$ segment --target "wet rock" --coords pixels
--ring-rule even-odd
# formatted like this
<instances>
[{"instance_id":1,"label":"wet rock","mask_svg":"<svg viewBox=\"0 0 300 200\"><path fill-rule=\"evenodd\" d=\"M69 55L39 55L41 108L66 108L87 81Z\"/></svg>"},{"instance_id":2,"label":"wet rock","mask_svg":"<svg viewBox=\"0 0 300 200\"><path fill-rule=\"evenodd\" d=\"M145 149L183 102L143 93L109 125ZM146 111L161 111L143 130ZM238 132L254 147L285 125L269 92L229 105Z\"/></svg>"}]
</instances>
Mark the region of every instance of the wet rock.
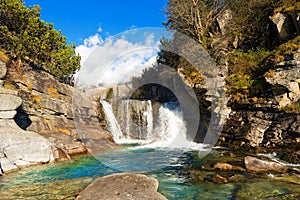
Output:
<instances>
[{"instance_id":1,"label":"wet rock","mask_svg":"<svg viewBox=\"0 0 300 200\"><path fill-rule=\"evenodd\" d=\"M150 178L144 175L131 173L119 173L121 174L116 174L103 177L98 179L91 184L84 190L80 193L76 200L108 200L106 199L115 200L142 200L140 199L147 200L167 200L164 196L157 192L158 186L158 182L155 178Z\"/></svg>"},{"instance_id":2,"label":"wet rock","mask_svg":"<svg viewBox=\"0 0 300 200\"><path fill-rule=\"evenodd\" d=\"M238 183L245 182L247 179L245 176L239 174L231 176L228 180L230 181L228 182L237 182Z\"/></svg>"},{"instance_id":3,"label":"wet rock","mask_svg":"<svg viewBox=\"0 0 300 200\"><path fill-rule=\"evenodd\" d=\"M235 166L227 163L221 163L220 162L216 163L213 167L215 169L217 169L225 171L229 170L238 171L245 171L245 169L243 169L243 168L239 166Z\"/></svg>"},{"instance_id":4,"label":"wet rock","mask_svg":"<svg viewBox=\"0 0 300 200\"><path fill-rule=\"evenodd\" d=\"M256 158L254 157L248 156L244 158L245 165L247 170L257 172L265 172L270 171L283 172L287 171L287 167L281 164L271 161L267 161Z\"/></svg>"},{"instance_id":5,"label":"wet rock","mask_svg":"<svg viewBox=\"0 0 300 200\"><path fill-rule=\"evenodd\" d=\"M275 180L278 180L287 182L295 184L300 185L300 180L298 176L282 176L280 177L274 177Z\"/></svg>"},{"instance_id":6,"label":"wet rock","mask_svg":"<svg viewBox=\"0 0 300 200\"><path fill-rule=\"evenodd\" d=\"M212 180L213 182L218 183L228 183L228 179L217 174L212 178Z\"/></svg>"},{"instance_id":7,"label":"wet rock","mask_svg":"<svg viewBox=\"0 0 300 200\"><path fill-rule=\"evenodd\" d=\"M63 150L59 148L57 148L52 151L53 152L53 156L54 160L59 161L69 160L70 158L67 153Z\"/></svg>"},{"instance_id":8,"label":"wet rock","mask_svg":"<svg viewBox=\"0 0 300 200\"><path fill-rule=\"evenodd\" d=\"M84 145L87 149L89 153L96 153L98 152L105 151L117 148L121 148L121 146L115 143L111 135L99 127L87 125L82 124L76 131L80 139L83 143Z\"/></svg>"},{"instance_id":9,"label":"wet rock","mask_svg":"<svg viewBox=\"0 0 300 200\"><path fill-rule=\"evenodd\" d=\"M22 99L14 95L6 94L0 94L0 111L7 111L16 110L22 103Z\"/></svg>"},{"instance_id":10,"label":"wet rock","mask_svg":"<svg viewBox=\"0 0 300 200\"><path fill-rule=\"evenodd\" d=\"M55 159L63 159L67 156L73 156L77 155L84 154L88 151L87 150L81 142L77 141L76 141L69 135L67 135L59 131L48 131L47 133L46 131L43 135L52 145L58 149L62 150L65 153L60 152L59 150L55 150ZM63 155L66 154L68 155Z\"/></svg>"}]
</instances>

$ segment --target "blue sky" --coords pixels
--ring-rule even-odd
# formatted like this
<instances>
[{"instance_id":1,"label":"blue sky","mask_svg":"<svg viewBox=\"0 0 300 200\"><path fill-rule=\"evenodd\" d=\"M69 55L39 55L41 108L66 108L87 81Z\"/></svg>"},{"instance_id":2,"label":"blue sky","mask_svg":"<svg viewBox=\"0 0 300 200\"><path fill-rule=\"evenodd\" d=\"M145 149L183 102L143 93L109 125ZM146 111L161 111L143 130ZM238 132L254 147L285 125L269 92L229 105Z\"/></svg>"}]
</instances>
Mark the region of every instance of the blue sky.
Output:
<instances>
[{"instance_id":1,"label":"blue sky","mask_svg":"<svg viewBox=\"0 0 300 200\"><path fill-rule=\"evenodd\" d=\"M40 5L41 9L41 19L47 22L52 22L55 28L62 31L67 38L69 43L76 43L76 53L81 56L81 67L77 75L77 80L84 85L93 85L102 84L115 85L123 82L127 82L133 76L138 76L144 68L151 67L156 60L157 54L159 50L159 41L163 35L166 39L169 33L165 33L164 26L161 24L166 21L165 10L168 0L128 0L124 1L108 0L103 1L97 0L80 1L60 0L25 0L27 6ZM144 27L153 27L144 29Z\"/></svg>"},{"instance_id":2,"label":"blue sky","mask_svg":"<svg viewBox=\"0 0 300 200\"><path fill-rule=\"evenodd\" d=\"M109 35L114 35L134 27L140 28L143 27L163 27L161 23L166 21L164 11L168 0L128 0L124 1L108 0L103 1L99 0L88 0L84 1L80 0L35 0L25 0L27 6L31 6L36 4L40 5L42 9L40 18L48 22L53 22L56 29L62 30L63 34L67 37L69 43L75 43L79 45L83 43L84 39L96 33L98 28L102 29L101 35L104 39Z\"/></svg>"}]
</instances>

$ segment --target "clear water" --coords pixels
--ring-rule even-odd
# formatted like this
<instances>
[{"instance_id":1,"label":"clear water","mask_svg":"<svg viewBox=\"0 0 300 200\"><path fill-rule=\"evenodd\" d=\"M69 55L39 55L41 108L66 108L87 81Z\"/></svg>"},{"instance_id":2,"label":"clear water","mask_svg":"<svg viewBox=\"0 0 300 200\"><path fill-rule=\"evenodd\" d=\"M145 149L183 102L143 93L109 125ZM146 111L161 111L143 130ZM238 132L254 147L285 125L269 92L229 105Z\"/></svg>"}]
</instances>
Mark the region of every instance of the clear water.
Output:
<instances>
[{"instance_id":1,"label":"clear water","mask_svg":"<svg viewBox=\"0 0 300 200\"><path fill-rule=\"evenodd\" d=\"M208 160L227 162L216 156L218 153L214 151L204 158L199 159L199 150L205 151L205 145L193 143L187 140L185 136L185 124L182 118L178 104L167 103L159 109L159 122L157 126L153 126L153 118L147 116L147 120L151 125L153 132L151 140L147 141L134 141L124 136L113 113L110 104L106 102L102 103L108 116L107 118L113 137L119 141L128 142L122 145L128 147L121 150L112 151L91 156L74 157L71 161L56 163L24 169L8 175L0 177L0 200L31 199L75 199L78 194L89 184L95 179L103 176L121 172L133 172L142 173L155 178L159 180L159 191L169 199L189 200L208 199L206 200L263 199L300 199L300 177L294 176L291 178L281 177L269 178L264 175L242 182L223 184L217 184L204 177L215 176L215 171L201 171L200 166Z\"/></svg>"},{"instance_id":2,"label":"clear water","mask_svg":"<svg viewBox=\"0 0 300 200\"><path fill-rule=\"evenodd\" d=\"M90 156L75 157L72 161L57 163L25 169L19 171L0 178L0 199L74 199L79 192L96 178L115 173L126 171L139 172L153 177L159 179L159 191L169 199L184 199L188 200L197 199L272 199L280 198L284 195L294 194L300 193L300 188L298 183L293 183L271 179L262 178L243 183L216 184L209 181L201 181L190 178L190 169L201 165L206 160L211 158L197 159L197 152L190 151L159 149L137 149L131 150L127 150L117 151L108 153L98 154L96 159Z\"/></svg>"}]
</instances>

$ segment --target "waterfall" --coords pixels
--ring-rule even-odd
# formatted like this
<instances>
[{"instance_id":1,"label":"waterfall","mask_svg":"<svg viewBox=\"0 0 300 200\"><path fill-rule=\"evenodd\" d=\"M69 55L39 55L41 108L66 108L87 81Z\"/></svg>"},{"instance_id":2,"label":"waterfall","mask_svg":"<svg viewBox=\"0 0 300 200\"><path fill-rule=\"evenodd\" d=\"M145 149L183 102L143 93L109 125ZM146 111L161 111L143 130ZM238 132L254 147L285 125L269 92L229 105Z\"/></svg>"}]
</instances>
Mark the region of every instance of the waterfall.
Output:
<instances>
[{"instance_id":1,"label":"waterfall","mask_svg":"<svg viewBox=\"0 0 300 200\"><path fill-rule=\"evenodd\" d=\"M179 148L183 146L180 143L184 142L185 145L186 141L186 125L184 121L178 104L176 103L164 103L159 109L158 123L154 131L155 138L152 138L156 141L151 144L151 146L170 147L171 147Z\"/></svg>"},{"instance_id":2,"label":"waterfall","mask_svg":"<svg viewBox=\"0 0 300 200\"><path fill-rule=\"evenodd\" d=\"M108 127L108 128L112 134L113 139L117 142L123 137L123 134L116 118L115 117L114 113L113 115L113 110L111 104L103 100L100 100L100 102L103 108L103 110L105 114L106 119Z\"/></svg>"},{"instance_id":3,"label":"waterfall","mask_svg":"<svg viewBox=\"0 0 300 200\"><path fill-rule=\"evenodd\" d=\"M123 139L130 140L128 139L135 140L147 140L150 134L149 135L150 130L152 133L153 121L152 105L151 101L128 100L117 100L111 102L113 110L115 117L118 122L123 133Z\"/></svg>"},{"instance_id":4,"label":"waterfall","mask_svg":"<svg viewBox=\"0 0 300 200\"><path fill-rule=\"evenodd\" d=\"M187 140L186 135L187 129L178 103L169 103L159 104L159 106L156 113L151 101L127 100L119 100L115 102L109 103L103 100L101 100L106 117L106 122L107 120L109 130L116 142L121 143L139 142L142 147L156 148L159 147L182 148L199 146L200 145Z\"/></svg>"}]
</instances>

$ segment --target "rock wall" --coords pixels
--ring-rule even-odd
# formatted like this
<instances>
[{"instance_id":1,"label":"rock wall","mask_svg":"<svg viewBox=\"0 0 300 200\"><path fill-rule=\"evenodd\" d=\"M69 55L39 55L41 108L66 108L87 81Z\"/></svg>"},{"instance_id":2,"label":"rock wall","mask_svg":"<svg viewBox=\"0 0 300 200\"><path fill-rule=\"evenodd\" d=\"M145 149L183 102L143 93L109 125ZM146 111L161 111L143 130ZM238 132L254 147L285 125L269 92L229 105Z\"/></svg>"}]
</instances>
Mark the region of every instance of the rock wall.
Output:
<instances>
[{"instance_id":1,"label":"rock wall","mask_svg":"<svg viewBox=\"0 0 300 200\"><path fill-rule=\"evenodd\" d=\"M217 145L234 148L248 147L268 149L277 152L285 151L280 147L291 147L294 146L299 147L300 139L300 115L296 112L286 112L286 106L293 106L299 103L300 95L299 91L300 69L300 49L299 51L287 57L281 62L277 64L273 70L270 70L265 78L267 82L271 85L271 92L260 98L249 98L242 101L231 103L232 112L226 122L226 123Z\"/></svg>"},{"instance_id":2,"label":"rock wall","mask_svg":"<svg viewBox=\"0 0 300 200\"><path fill-rule=\"evenodd\" d=\"M60 160L69 159L73 156L94 151L101 151L116 147L109 134L98 128L99 124L97 109L98 104L94 101L93 97L81 91L77 91L72 87L57 81L54 77L43 71L37 70L26 64L19 69L0 61L0 73L1 77L0 92L0 160L1 172L6 172L25 166L33 164L46 163L55 160ZM81 106L76 108L75 115L73 111L75 98Z\"/></svg>"}]
</instances>

